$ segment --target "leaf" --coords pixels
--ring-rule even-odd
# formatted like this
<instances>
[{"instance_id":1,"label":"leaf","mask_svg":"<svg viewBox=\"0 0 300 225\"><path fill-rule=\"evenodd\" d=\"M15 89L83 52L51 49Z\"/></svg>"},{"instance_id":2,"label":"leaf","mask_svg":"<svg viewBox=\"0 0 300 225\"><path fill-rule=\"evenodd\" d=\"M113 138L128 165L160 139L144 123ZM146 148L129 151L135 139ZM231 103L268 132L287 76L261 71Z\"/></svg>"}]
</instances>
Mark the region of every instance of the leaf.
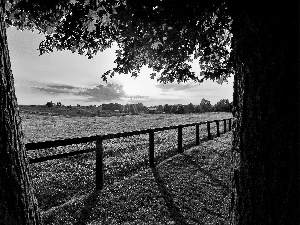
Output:
<instances>
[{"instance_id":1,"label":"leaf","mask_svg":"<svg viewBox=\"0 0 300 225\"><path fill-rule=\"evenodd\" d=\"M84 5L85 6L89 5L90 1L91 0L85 0Z\"/></svg>"},{"instance_id":2,"label":"leaf","mask_svg":"<svg viewBox=\"0 0 300 225\"><path fill-rule=\"evenodd\" d=\"M158 49L159 47L159 45L164 45L160 42L156 42L154 43L153 43L151 47L154 49Z\"/></svg>"},{"instance_id":3,"label":"leaf","mask_svg":"<svg viewBox=\"0 0 300 225\"><path fill-rule=\"evenodd\" d=\"M156 73L151 73L150 76L151 80L152 78L153 80L156 75Z\"/></svg>"},{"instance_id":4,"label":"leaf","mask_svg":"<svg viewBox=\"0 0 300 225\"><path fill-rule=\"evenodd\" d=\"M70 0L70 3L74 5L79 1L77 0Z\"/></svg>"},{"instance_id":5,"label":"leaf","mask_svg":"<svg viewBox=\"0 0 300 225\"><path fill-rule=\"evenodd\" d=\"M113 72L115 71L111 72L110 77L112 78L114 76L115 72Z\"/></svg>"},{"instance_id":6,"label":"leaf","mask_svg":"<svg viewBox=\"0 0 300 225\"><path fill-rule=\"evenodd\" d=\"M224 78L222 74L219 79L216 80L217 83L222 85L223 81L224 83Z\"/></svg>"},{"instance_id":7,"label":"leaf","mask_svg":"<svg viewBox=\"0 0 300 225\"><path fill-rule=\"evenodd\" d=\"M81 50L84 46L84 43L82 42L79 43L79 47Z\"/></svg>"},{"instance_id":8,"label":"leaf","mask_svg":"<svg viewBox=\"0 0 300 225\"><path fill-rule=\"evenodd\" d=\"M47 26L46 31L48 35L49 33L49 35L53 33L55 29L55 28L51 26Z\"/></svg>"},{"instance_id":9,"label":"leaf","mask_svg":"<svg viewBox=\"0 0 300 225\"><path fill-rule=\"evenodd\" d=\"M108 26L110 22L110 15L108 12L106 15L105 13L102 17L101 22L101 26Z\"/></svg>"},{"instance_id":10,"label":"leaf","mask_svg":"<svg viewBox=\"0 0 300 225\"><path fill-rule=\"evenodd\" d=\"M94 20L100 19L99 18L97 11L91 10L89 10L89 12L88 17L93 19Z\"/></svg>"},{"instance_id":11,"label":"leaf","mask_svg":"<svg viewBox=\"0 0 300 225\"><path fill-rule=\"evenodd\" d=\"M5 9L6 11L10 11L10 10L12 6L12 4L11 3L6 1L5 5Z\"/></svg>"},{"instance_id":12,"label":"leaf","mask_svg":"<svg viewBox=\"0 0 300 225\"><path fill-rule=\"evenodd\" d=\"M114 14L118 14L117 13L115 5L112 9L112 13Z\"/></svg>"},{"instance_id":13,"label":"leaf","mask_svg":"<svg viewBox=\"0 0 300 225\"><path fill-rule=\"evenodd\" d=\"M96 30L96 25L95 27L96 21L97 20L93 20L89 22L88 22L87 26L87 30L90 32L92 32Z\"/></svg>"}]
</instances>

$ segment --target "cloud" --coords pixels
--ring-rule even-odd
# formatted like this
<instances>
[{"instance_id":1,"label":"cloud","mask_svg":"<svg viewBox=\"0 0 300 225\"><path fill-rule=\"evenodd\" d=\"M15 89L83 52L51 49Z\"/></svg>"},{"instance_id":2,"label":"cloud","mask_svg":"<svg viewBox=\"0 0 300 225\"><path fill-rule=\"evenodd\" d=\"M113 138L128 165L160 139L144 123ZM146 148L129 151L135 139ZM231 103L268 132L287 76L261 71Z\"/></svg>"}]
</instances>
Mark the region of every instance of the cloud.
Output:
<instances>
[{"instance_id":1,"label":"cloud","mask_svg":"<svg viewBox=\"0 0 300 225\"><path fill-rule=\"evenodd\" d=\"M75 92L78 90L78 87L73 86L69 85L59 84L53 84L49 85L43 86L37 86L32 88L35 89L45 93L57 95L60 94L66 94L70 93Z\"/></svg>"},{"instance_id":2,"label":"cloud","mask_svg":"<svg viewBox=\"0 0 300 225\"><path fill-rule=\"evenodd\" d=\"M192 83L183 84L173 83L164 84L160 83L160 84L155 85L155 87L161 89L163 92L174 91L188 90L192 88L200 86L198 84Z\"/></svg>"},{"instance_id":3,"label":"cloud","mask_svg":"<svg viewBox=\"0 0 300 225\"><path fill-rule=\"evenodd\" d=\"M115 84L113 83L109 83L105 85L98 85L92 88L84 88L77 92L76 95L81 96L83 96L87 98L87 101L94 102L109 101L118 100L122 98L122 97L126 97L126 95L123 89L123 86L121 85Z\"/></svg>"},{"instance_id":4,"label":"cloud","mask_svg":"<svg viewBox=\"0 0 300 225\"><path fill-rule=\"evenodd\" d=\"M120 85L113 83L109 83L102 85L102 84L91 87L84 88L80 87L62 84L51 84L40 86L33 87L33 89L43 92L46 94L55 95L59 95L64 94L71 95L75 97L83 97L85 98L87 102L96 102L111 101L120 100L123 98L128 97L125 93L122 85ZM142 96L137 96L140 97Z\"/></svg>"},{"instance_id":5,"label":"cloud","mask_svg":"<svg viewBox=\"0 0 300 225\"><path fill-rule=\"evenodd\" d=\"M126 98L135 100L144 99L149 99L149 96L139 95L127 95Z\"/></svg>"},{"instance_id":6,"label":"cloud","mask_svg":"<svg viewBox=\"0 0 300 225\"><path fill-rule=\"evenodd\" d=\"M72 90L77 88L77 87L69 85L59 84L56 84L52 85L48 85L48 87L56 89L63 89Z\"/></svg>"}]
</instances>

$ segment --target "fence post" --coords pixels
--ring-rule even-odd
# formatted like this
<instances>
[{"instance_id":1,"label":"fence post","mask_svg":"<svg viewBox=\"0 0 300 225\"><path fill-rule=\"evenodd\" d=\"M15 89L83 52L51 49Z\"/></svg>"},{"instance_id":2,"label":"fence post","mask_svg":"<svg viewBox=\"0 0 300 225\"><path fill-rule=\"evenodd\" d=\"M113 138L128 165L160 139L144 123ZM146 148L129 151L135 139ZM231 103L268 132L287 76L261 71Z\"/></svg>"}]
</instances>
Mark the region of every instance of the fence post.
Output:
<instances>
[{"instance_id":1,"label":"fence post","mask_svg":"<svg viewBox=\"0 0 300 225\"><path fill-rule=\"evenodd\" d=\"M96 141L96 190L102 190L103 188L104 179L103 168L103 146L102 141L103 141L101 136L97 136Z\"/></svg>"},{"instance_id":2,"label":"fence post","mask_svg":"<svg viewBox=\"0 0 300 225\"><path fill-rule=\"evenodd\" d=\"M224 135L226 132L226 119L224 119Z\"/></svg>"},{"instance_id":3,"label":"fence post","mask_svg":"<svg viewBox=\"0 0 300 225\"><path fill-rule=\"evenodd\" d=\"M199 139L199 124L196 124L196 145L199 145L200 144Z\"/></svg>"},{"instance_id":4,"label":"fence post","mask_svg":"<svg viewBox=\"0 0 300 225\"><path fill-rule=\"evenodd\" d=\"M231 117L229 120L229 130L230 132L232 128L231 127Z\"/></svg>"},{"instance_id":5,"label":"fence post","mask_svg":"<svg viewBox=\"0 0 300 225\"><path fill-rule=\"evenodd\" d=\"M217 120L215 120L217 128L217 137L220 137L219 122L218 120Z\"/></svg>"},{"instance_id":6,"label":"fence post","mask_svg":"<svg viewBox=\"0 0 300 225\"><path fill-rule=\"evenodd\" d=\"M183 152L182 145L182 127L180 124L178 127L178 152L181 153Z\"/></svg>"},{"instance_id":7,"label":"fence post","mask_svg":"<svg viewBox=\"0 0 300 225\"><path fill-rule=\"evenodd\" d=\"M154 167L154 132L151 128L151 130L149 130L149 161L150 167Z\"/></svg>"},{"instance_id":8,"label":"fence post","mask_svg":"<svg viewBox=\"0 0 300 225\"><path fill-rule=\"evenodd\" d=\"M211 140L212 139L210 129L210 121L207 121L207 128L208 136L208 140Z\"/></svg>"}]
</instances>

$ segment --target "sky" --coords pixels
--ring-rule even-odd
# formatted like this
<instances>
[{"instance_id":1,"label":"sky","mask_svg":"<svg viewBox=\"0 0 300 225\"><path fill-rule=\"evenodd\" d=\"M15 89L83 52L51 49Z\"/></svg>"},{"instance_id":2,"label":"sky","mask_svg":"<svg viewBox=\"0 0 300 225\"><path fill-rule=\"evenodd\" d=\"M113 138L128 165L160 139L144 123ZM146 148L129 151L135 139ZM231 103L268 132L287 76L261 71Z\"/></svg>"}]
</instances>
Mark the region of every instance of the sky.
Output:
<instances>
[{"instance_id":1,"label":"sky","mask_svg":"<svg viewBox=\"0 0 300 225\"><path fill-rule=\"evenodd\" d=\"M108 78L107 83L101 79L101 75L114 67L115 52L116 46L99 53L91 59L86 59L88 57L67 51L53 51L52 53L39 56L38 45L45 37L41 34L27 30L21 31L13 27L7 29L8 43L11 61L12 70L14 78L17 99L19 105L45 105L48 101L60 102L64 105L100 105L104 103L114 103L127 104L142 103L147 106L154 106L168 104L187 104L192 103L195 105L200 104L202 98L208 99L213 105L221 99L227 99L232 102L233 84L233 77L228 78L228 83L220 84L207 80L200 84L193 82L182 83L162 84L150 78L150 75L153 71L146 67L143 67L138 77L134 78L126 74L117 74L112 78ZM200 69L196 61L193 65L193 69L196 73L200 73Z\"/></svg>"}]
</instances>

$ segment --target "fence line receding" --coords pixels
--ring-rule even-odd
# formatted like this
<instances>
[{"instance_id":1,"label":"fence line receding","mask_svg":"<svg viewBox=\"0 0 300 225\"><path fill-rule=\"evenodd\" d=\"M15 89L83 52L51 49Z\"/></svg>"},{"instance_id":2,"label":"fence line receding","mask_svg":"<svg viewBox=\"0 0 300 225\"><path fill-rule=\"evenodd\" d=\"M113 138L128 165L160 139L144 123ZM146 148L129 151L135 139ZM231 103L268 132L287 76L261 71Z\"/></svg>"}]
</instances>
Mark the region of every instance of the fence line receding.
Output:
<instances>
[{"instance_id":1,"label":"fence line receding","mask_svg":"<svg viewBox=\"0 0 300 225\"><path fill-rule=\"evenodd\" d=\"M31 163L35 163L42 162L55 159L59 159L86 153L92 152L96 151L96 189L100 191L103 187L104 182L103 157L103 141L116 138L127 137L144 134L149 134L149 146L148 150L149 164L150 168L155 166L154 149L155 132L177 129L178 139L177 145L178 153L183 153L183 128L187 127L191 127L195 126L195 144L198 145L200 144L200 131L199 126L206 124L207 136L207 140L211 140L214 136L219 137L221 133L220 130L220 122L223 122L223 133L226 133L227 131L231 131L232 118L227 119L217 120L209 121L205 121L197 123L173 126L134 131L117 133L112 133L103 135L99 135L87 137L76 138L72 138L60 140L49 141L33 143L27 143L25 146L27 151L32 150L36 150L57 147L78 144L93 142L96 142L96 147L82 150L63 153L35 158L30 158L29 161ZM216 133L215 135L211 132L211 125L215 123Z\"/></svg>"}]
</instances>

